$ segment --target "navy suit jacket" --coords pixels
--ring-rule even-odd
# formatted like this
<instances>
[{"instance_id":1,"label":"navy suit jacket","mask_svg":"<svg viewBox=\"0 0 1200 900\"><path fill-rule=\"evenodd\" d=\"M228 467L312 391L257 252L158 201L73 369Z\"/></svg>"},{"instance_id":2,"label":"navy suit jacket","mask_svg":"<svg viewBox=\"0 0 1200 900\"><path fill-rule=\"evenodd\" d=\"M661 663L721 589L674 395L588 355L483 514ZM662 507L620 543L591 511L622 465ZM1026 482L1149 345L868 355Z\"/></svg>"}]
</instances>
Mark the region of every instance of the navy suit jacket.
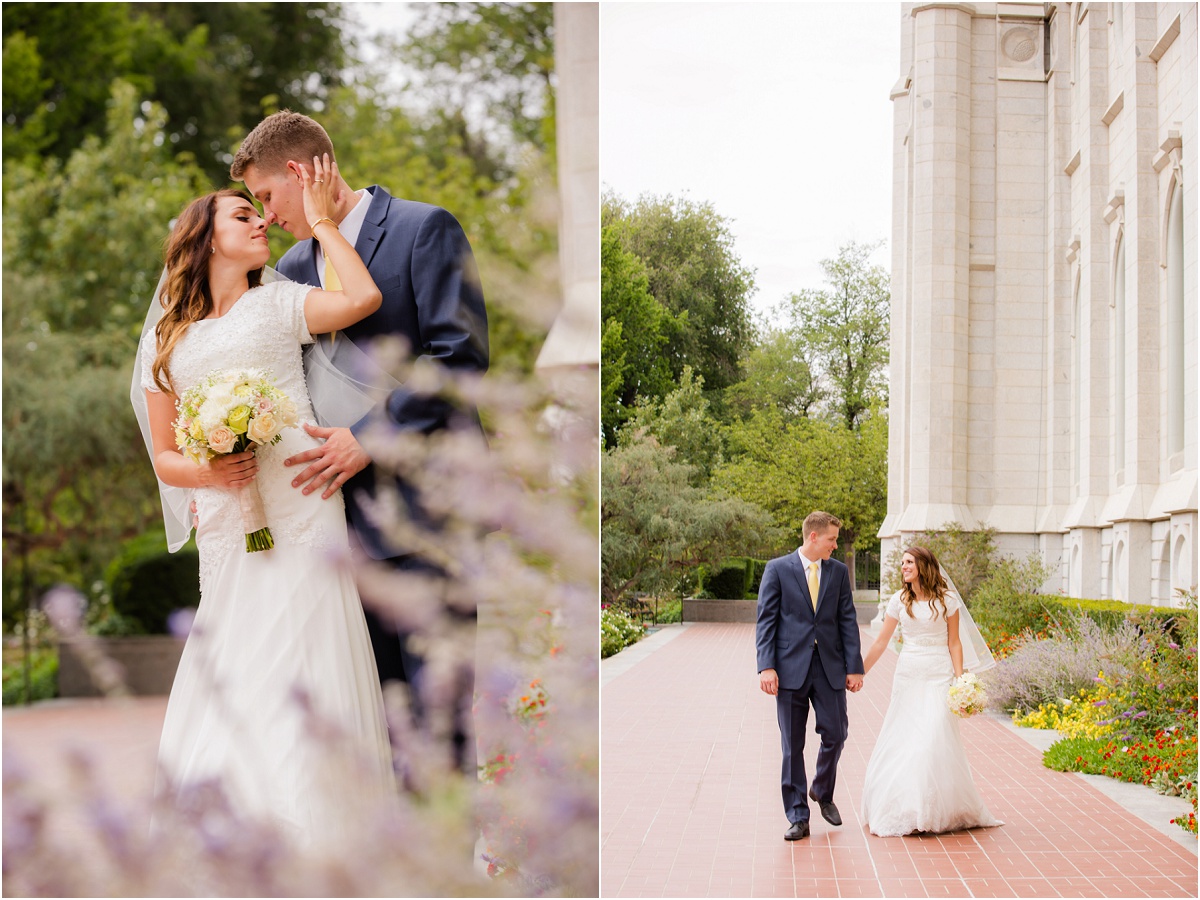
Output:
<instances>
[{"instance_id":1,"label":"navy suit jacket","mask_svg":"<svg viewBox=\"0 0 1200 900\"><path fill-rule=\"evenodd\" d=\"M838 690L845 690L846 674L863 673L859 631L848 569L844 563L832 559L821 562L818 603L814 612L805 571L795 551L767 563L760 585L757 612L756 647L758 672L773 668L778 675L780 688L792 690L802 688L812 662L814 642L819 646L819 657L829 684Z\"/></svg>"},{"instance_id":2,"label":"navy suit jacket","mask_svg":"<svg viewBox=\"0 0 1200 900\"><path fill-rule=\"evenodd\" d=\"M397 336L407 340L412 357L427 357L454 371L484 373L489 361L487 319L479 276L468 240L456 219L448 211L428 204L395 198L378 185L372 186L368 210L355 246L383 296L380 310L340 332L366 350L373 337ZM402 386L390 393L385 403L350 429L357 435L372 424L384 421L397 430L425 433L465 423L479 428L476 411L458 409L441 399L418 394ZM375 559L399 556L401 551L387 544L358 502L360 496L374 497L377 475L372 465L345 483L346 512L363 549ZM316 254L320 252L316 240L299 241L278 261L278 272L293 281L319 286ZM422 513L412 486L396 483L406 503L418 518Z\"/></svg>"}]
</instances>

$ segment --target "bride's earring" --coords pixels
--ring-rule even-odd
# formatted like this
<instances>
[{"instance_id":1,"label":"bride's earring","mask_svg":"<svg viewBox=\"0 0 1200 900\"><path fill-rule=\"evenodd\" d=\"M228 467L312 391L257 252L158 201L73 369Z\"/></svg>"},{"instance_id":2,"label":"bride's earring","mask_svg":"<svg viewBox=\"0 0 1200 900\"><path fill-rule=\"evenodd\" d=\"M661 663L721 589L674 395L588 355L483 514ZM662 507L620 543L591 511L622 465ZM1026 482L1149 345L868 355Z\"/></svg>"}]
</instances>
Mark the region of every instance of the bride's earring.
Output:
<instances>
[{"instance_id":1,"label":"bride's earring","mask_svg":"<svg viewBox=\"0 0 1200 900\"><path fill-rule=\"evenodd\" d=\"M210 245L210 255L215 253L215 245Z\"/></svg>"}]
</instances>

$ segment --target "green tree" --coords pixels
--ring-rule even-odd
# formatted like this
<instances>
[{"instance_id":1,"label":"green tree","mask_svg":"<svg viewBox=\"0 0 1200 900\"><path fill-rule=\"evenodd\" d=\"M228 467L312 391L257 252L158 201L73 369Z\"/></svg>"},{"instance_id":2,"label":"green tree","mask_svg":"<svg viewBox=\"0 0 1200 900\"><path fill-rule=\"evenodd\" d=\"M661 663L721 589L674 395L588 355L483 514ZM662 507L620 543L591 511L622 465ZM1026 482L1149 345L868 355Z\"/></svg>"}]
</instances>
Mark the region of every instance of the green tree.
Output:
<instances>
[{"instance_id":1,"label":"green tree","mask_svg":"<svg viewBox=\"0 0 1200 900\"><path fill-rule=\"evenodd\" d=\"M480 174L498 182L511 176L521 146L530 145L549 155L550 170L554 172L554 43L553 4L540 3L479 3L421 4L418 20L396 51L416 72L416 87L432 99L435 132L456 141L475 164Z\"/></svg>"},{"instance_id":2,"label":"green tree","mask_svg":"<svg viewBox=\"0 0 1200 900\"><path fill-rule=\"evenodd\" d=\"M748 353L744 365L744 379L727 388L724 405L735 415L746 419L754 409L773 407L779 411L784 422L791 423L811 415L822 396L813 374L808 345L796 329L767 326L760 329L761 337Z\"/></svg>"},{"instance_id":3,"label":"green tree","mask_svg":"<svg viewBox=\"0 0 1200 900\"><path fill-rule=\"evenodd\" d=\"M778 537L768 514L747 502L695 486L692 467L675 459L676 449L664 446L649 435L604 453L602 462L601 509L602 534L601 567L602 598L614 603L636 592L672 591L683 574L701 564L714 563L733 555L752 553L772 544Z\"/></svg>"},{"instance_id":4,"label":"green tree","mask_svg":"<svg viewBox=\"0 0 1200 900\"><path fill-rule=\"evenodd\" d=\"M89 591L120 542L155 523L159 514L155 482L129 402L131 367L138 332L161 268L161 249L169 219L208 184L203 173L186 158L175 159L162 136L166 113L153 103L143 108L130 84L115 84L105 140L89 136L64 165L55 158L12 161L6 166L3 204L4 276L3 485L6 610L20 604L9 565L24 557L36 588L64 580Z\"/></svg>"},{"instance_id":5,"label":"green tree","mask_svg":"<svg viewBox=\"0 0 1200 900\"><path fill-rule=\"evenodd\" d=\"M720 392L740 378L740 364L754 337L748 302L755 289L753 274L736 256L727 220L716 213L711 204L669 197L644 196L631 204L608 192L602 200L602 224L611 228L625 250L640 258L646 269L649 294L671 314L677 325L663 350L672 378L678 380L685 364L692 366L710 392Z\"/></svg>"},{"instance_id":6,"label":"green tree","mask_svg":"<svg viewBox=\"0 0 1200 900\"><path fill-rule=\"evenodd\" d=\"M728 443L731 460L716 471L713 484L770 512L796 546L803 541L803 520L809 512L820 508L840 517L848 567L854 572L854 550L874 547L886 511L887 467L887 419L876 410L864 418L857 430L840 423L806 418L786 423L777 407L765 407L728 427Z\"/></svg>"},{"instance_id":7,"label":"green tree","mask_svg":"<svg viewBox=\"0 0 1200 900\"><path fill-rule=\"evenodd\" d=\"M116 329L131 341L130 327L140 326L161 271L162 249L169 223L191 199L207 190L206 177L187 157L175 158L162 138L166 124L165 110L155 104L141 105L131 84L114 83L106 138L88 137L63 165L57 159L12 161L5 169L4 240L6 268L31 276L41 272L48 275L37 295L5 296L5 313L19 314L15 327L45 328L52 332Z\"/></svg>"},{"instance_id":8,"label":"green tree","mask_svg":"<svg viewBox=\"0 0 1200 900\"><path fill-rule=\"evenodd\" d=\"M628 446L650 435L665 447L673 447L676 452L676 460L693 468L692 483L698 487L707 484L713 472L723 461L723 439L719 423L709 414L709 402L704 396L702 378L694 376L690 367L685 366L680 385L659 401L648 399L638 406L630 420L619 436L619 445Z\"/></svg>"},{"instance_id":9,"label":"green tree","mask_svg":"<svg viewBox=\"0 0 1200 900\"><path fill-rule=\"evenodd\" d=\"M231 146L267 112L286 106L300 111L319 111L331 87L340 82L346 58L339 3L231 3L6 3L3 9L5 160L35 154L65 159L89 136L103 136L110 85L117 77L134 85L142 98L161 103L171 120L162 137L178 152L191 152L216 187L226 183Z\"/></svg>"},{"instance_id":10,"label":"green tree","mask_svg":"<svg viewBox=\"0 0 1200 900\"><path fill-rule=\"evenodd\" d=\"M827 400L829 414L841 420L847 428L856 428L873 405L886 405L890 312L889 275L884 267L869 263L870 254L880 245L850 242L841 248L835 258L821 261L828 287L822 290L803 290L788 297L793 325L802 337L806 348L805 356Z\"/></svg>"},{"instance_id":11,"label":"green tree","mask_svg":"<svg viewBox=\"0 0 1200 900\"><path fill-rule=\"evenodd\" d=\"M601 312L602 328L601 357L602 393L601 420L606 446L615 447L618 429L633 413L639 400L652 400L662 397L671 389L671 376L664 351L676 324L669 313L650 295L645 267L637 257L623 248L613 227L606 226L601 229Z\"/></svg>"}]
</instances>

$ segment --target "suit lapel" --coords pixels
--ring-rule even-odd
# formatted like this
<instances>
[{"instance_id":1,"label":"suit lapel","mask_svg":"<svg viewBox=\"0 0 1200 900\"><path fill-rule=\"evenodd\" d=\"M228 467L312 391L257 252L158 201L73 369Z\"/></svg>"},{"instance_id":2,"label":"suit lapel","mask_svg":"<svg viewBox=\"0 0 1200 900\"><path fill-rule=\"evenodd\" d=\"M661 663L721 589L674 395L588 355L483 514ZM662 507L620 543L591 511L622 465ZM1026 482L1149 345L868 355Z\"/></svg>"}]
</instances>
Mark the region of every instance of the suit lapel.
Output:
<instances>
[{"instance_id":1,"label":"suit lapel","mask_svg":"<svg viewBox=\"0 0 1200 900\"><path fill-rule=\"evenodd\" d=\"M386 233L385 222L391 198L387 191L377 185L372 185L370 205L356 241L355 248L365 264L369 266Z\"/></svg>"},{"instance_id":2,"label":"suit lapel","mask_svg":"<svg viewBox=\"0 0 1200 900\"><path fill-rule=\"evenodd\" d=\"M793 552L790 557L791 561L791 571L797 583L797 590L799 594L804 600L807 608L815 613L815 609L813 605L809 591L807 580L807 574L797 554Z\"/></svg>"}]
</instances>

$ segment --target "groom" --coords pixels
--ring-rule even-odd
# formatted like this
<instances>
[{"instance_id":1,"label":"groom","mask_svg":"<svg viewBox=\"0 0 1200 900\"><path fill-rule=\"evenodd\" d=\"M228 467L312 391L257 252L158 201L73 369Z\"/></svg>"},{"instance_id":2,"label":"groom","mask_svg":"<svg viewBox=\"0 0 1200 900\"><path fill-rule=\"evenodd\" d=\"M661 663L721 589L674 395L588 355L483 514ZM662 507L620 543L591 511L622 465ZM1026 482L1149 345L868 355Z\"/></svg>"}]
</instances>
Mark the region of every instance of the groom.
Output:
<instances>
[{"instance_id":1,"label":"groom","mask_svg":"<svg viewBox=\"0 0 1200 900\"><path fill-rule=\"evenodd\" d=\"M767 562L760 585L756 629L757 663L762 691L777 697L777 716L782 742L782 794L784 809L790 824L784 840L797 841L809 835L809 797L817 802L826 821L838 827L843 823L833 800L837 765L848 731L846 691L859 691L863 682L863 664L851 582L846 565L829 557L836 548L841 521L829 513L814 511L805 518L803 545L795 552ZM808 786L803 757L809 703L815 711L816 729L821 738L814 780Z\"/></svg>"},{"instance_id":2,"label":"groom","mask_svg":"<svg viewBox=\"0 0 1200 900\"><path fill-rule=\"evenodd\" d=\"M338 175L340 193L333 223L358 251L383 295L381 309L332 338L366 347L375 337L396 336L406 341L412 356L433 360L450 371L481 375L488 367L488 329L482 289L470 245L459 223L444 208L393 197L378 184L355 192ZM432 564L389 544L359 498L374 498L376 484L389 476L375 471L357 437L371 425L384 420L394 431L427 434L446 428L480 430L478 414L399 386L371 414L345 427L304 427L324 443L319 447L284 461L298 470L292 486L308 494L318 489L326 499L342 486L352 538L366 555L402 571L443 575ZM337 290L336 272L327 266L302 208L301 167L312 171L312 158L326 153L335 160L333 144L322 126L305 115L283 110L264 119L243 141L230 168L231 179L240 180L263 207L265 218L300 239L278 262L279 273L294 281ZM414 647L415 641L388 618L365 610L381 681L400 680L411 686L416 714L423 716L421 681L425 661ZM469 719L474 679L473 640L457 664L458 680L452 753L459 768L473 776L477 766ZM423 524L420 504L412 485L393 481L414 519ZM471 626L474 616L470 612L458 616Z\"/></svg>"}]
</instances>

